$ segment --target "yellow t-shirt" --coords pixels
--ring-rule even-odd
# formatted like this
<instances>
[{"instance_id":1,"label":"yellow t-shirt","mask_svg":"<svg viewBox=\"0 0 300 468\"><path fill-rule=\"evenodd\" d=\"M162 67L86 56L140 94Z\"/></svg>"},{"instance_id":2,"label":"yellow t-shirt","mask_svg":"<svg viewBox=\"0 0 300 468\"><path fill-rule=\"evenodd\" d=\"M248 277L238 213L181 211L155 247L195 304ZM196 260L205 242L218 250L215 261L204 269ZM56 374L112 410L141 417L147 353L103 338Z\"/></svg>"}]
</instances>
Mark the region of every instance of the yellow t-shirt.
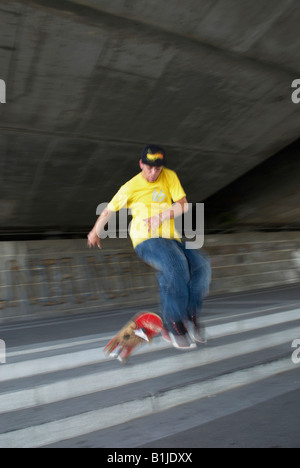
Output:
<instances>
[{"instance_id":1,"label":"yellow t-shirt","mask_svg":"<svg viewBox=\"0 0 300 468\"><path fill-rule=\"evenodd\" d=\"M170 238L180 240L180 234L175 230L174 219L167 220L163 222L159 229L153 232L148 232L148 225L143 221L146 219L168 209L174 203L186 196L176 173L173 171L164 167L156 181L152 183L147 181L140 173L124 184L110 202L107 207L110 211L116 212L123 208L127 208L131 209L132 220L130 227L130 235L134 248L140 243L152 237L159 237Z\"/></svg>"}]
</instances>

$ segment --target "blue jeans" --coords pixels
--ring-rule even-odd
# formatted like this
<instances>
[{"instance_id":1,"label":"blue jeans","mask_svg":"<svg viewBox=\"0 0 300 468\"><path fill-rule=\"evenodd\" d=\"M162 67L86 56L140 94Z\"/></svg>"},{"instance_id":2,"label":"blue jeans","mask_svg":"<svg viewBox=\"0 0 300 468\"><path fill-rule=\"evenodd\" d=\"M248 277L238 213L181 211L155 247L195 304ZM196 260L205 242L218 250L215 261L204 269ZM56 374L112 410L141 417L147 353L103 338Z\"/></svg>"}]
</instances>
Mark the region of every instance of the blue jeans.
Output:
<instances>
[{"instance_id":1,"label":"blue jeans","mask_svg":"<svg viewBox=\"0 0 300 468\"><path fill-rule=\"evenodd\" d=\"M196 324L197 317L201 311L203 297L208 294L211 277L211 271L210 262L203 253L192 249L186 249L184 241L181 243L173 239L157 238L151 238L137 245L135 250L138 256L146 263L155 269L160 289L162 316L164 322L164 326L171 332L178 335L185 333L184 321L188 320Z\"/></svg>"}]
</instances>

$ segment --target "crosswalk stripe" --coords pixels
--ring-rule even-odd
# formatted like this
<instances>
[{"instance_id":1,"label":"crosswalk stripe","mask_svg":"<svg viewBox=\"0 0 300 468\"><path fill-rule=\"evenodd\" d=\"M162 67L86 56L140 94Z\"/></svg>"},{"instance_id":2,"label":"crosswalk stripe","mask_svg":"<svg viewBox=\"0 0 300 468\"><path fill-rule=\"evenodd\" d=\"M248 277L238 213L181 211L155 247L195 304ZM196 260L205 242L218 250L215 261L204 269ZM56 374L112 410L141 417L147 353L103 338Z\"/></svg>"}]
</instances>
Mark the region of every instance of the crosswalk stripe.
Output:
<instances>
[{"instance_id":1,"label":"crosswalk stripe","mask_svg":"<svg viewBox=\"0 0 300 468\"><path fill-rule=\"evenodd\" d=\"M93 344L98 343L102 341L108 341L111 339L111 335L97 335L97 338L83 338L79 340L74 339L72 340L67 340L61 343L51 344L43 346L38 346L32 347L31 345L28 349L22 348L19 350L14 350L7 353L7 357L8 359L13 357L20 356L30 355L52 351L61 350L80 346Z\"/></svg>"},{"instance_id":2,"label":"crosswalk stripe","mask_svg":"<svg viewBox=\"0 0 300 468\"><path fill-rule=\"evenodd\" d=\"M298 307L297 309L256 317L243 320L239 320L232 322L211 326L209 330L208 329L208 334L215 338L222 336L232 335L232 334L255 330L285 323L298 320L300 319L300 310Z\"/></svg>"},{"instance_id":3,"label":"crosswalk stripe","mask_svg":"<svg viewBox=\"0 0 300 468\"><path fill-rule=\"evenodd\" d=\"M147 397L143 399L123 403L107 408L88 412L51 422L14 431L0 435L0 448L13 448L17 447L28 448L40 447L64 440L124 423L134 419L163 411L210 395L214 395L267 378L275 374L286 372L292 369L293 365L290 359L281 360L228 374L202 382L188 385L184 388L170 390L161 395ZM112 415L119 415L113 420Z\"/></svg>"},{"instance_id":4,"label":"crosswalk stripe","mask_svg":"<svg viewBox=\"0 0 300 468\"><path fill-rule=\"evenodd\" d=\"M292 343L293 338L300 335L300 327L297 327L292 330L290 329L261 336L210 348L208 347L191 352L151 361L146 367L144 364L137 364L129 370L125 367L116 370L100 371L89 375L72 378L49 384L43 385L33 388L0 394L0 413L18 410L35 406L44 405L70 398L74 398L80 396L118 387L147 379L156 378L165 375L174 373L253 352L286 343Z\"/></svg>"},{"instance_id":5,"label":"crosswalk stripe","mask_svg":"<svg viewBox=\"0 0 300 468\"><path fill-rule=\"evenodd\" d=\"M98 343L100 347L87 350L79 351L47 357L31 359L25 361L8 364L3 368L1 368L0 381L3 382L10 380L16 379L76 368L93 364L99 364L106 360L103 351L104 347L100 345L100 342L108 342L111 336L104 336L87 340L75 341L74 345ZM298 320L300 316L300 308L285 312L272 314L265 316L236 321L207 327L207 334L209 339L212 339L239 333L265 328L271 325L276 325L293 321ZM138 354L157 351L165 349L170 346L161 340L155 340L151 347L145 346L138 351ZM10 354L8 352L7 359L9 360ZM49 345L45 349L52 349ZM72 346L69 341L68 346ZM22 351L18 351L19 356ZM15 355L12 351L11 355Z\"/></svg>"},{"instance_id":6,"label":"crosswalk stripe","mask_svg":"<svg viewBox=\"0 0 300 468\"><path fill-rule=\"evenodd\" d=\"M123 366L105 357L103 349L113 335L105 333L90 335L7 349L7 364L0 366L0 415L2 421L0 432L0 448L29 447L41 447L61 442L111 428L117 433L121 424L133 421L160 413L171 410L168 414L177 414L178 406L187 404L189 413L201 400L201 406L207 406L206 397L216 395L224 399L232 391L244 386L244 392L250 392L249 384L264 381L263 385L268 389L273 381L280 383L283 392L282 380L292 382L295 388L300 369L292 360L292 344L300 335L300 308L289 302L289 310L283 311L283 307L273 306L259 310L254 307L245 311L236 309L234 314L215 314L204 320L209 344L198 346L196 350L185 352L176 351L160 337L155 338L151 346L146 345L137 349L135 354L140 355L140 359L132 359L129 366ZM265 399L270 398L268 391L263 393ZM189 430L191 422L188 418L186 424ZM251 406L254 402L247 400L247 404Z\"/></svg>"}]
</instances>

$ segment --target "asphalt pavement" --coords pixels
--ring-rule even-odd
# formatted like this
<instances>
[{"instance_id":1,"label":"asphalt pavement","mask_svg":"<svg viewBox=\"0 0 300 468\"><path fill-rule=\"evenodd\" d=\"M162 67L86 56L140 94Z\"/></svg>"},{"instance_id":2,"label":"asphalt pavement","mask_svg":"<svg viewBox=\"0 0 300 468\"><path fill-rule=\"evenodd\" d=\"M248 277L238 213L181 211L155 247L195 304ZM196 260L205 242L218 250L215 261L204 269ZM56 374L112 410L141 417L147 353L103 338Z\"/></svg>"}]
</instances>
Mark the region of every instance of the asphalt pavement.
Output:
<instances>
[{"instance_id":1,"label":"asphalt pavement","mask_svg":"<svg viewBox=\"0 0 300 468\"><path fill-rule=\"evenodd\" d=\"M133 356L127 366L121 366L118 361L104 358L103 349L109 338L137 311L125 309L55 318L34 320L8 324L1 327L0 338L6 345L7 361L0 368L0 410L1 416L0 447L54 447L122 449L175 450L182 448L283 448L300 446L300 406L298 401L300 384L300 292L299 284L278 288L212 297L205 299L202 319L206 326L209 339L207 345L200 345L195 351L185 352L176 350L159 338L149 347L143 348Z\"/></svg>"}]
</instances>

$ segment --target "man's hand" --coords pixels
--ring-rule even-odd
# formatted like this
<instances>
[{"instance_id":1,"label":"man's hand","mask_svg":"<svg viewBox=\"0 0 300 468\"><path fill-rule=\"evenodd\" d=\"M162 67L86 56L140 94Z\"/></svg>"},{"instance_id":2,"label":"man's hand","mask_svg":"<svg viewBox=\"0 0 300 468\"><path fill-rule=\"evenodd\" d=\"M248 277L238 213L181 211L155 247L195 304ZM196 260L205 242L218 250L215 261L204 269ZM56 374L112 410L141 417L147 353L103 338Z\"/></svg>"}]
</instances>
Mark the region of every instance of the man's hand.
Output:
<instances>
[{"instance_id":1,"label":"man's hand","mask_svg":"<svg viewBox=\"0 0 300 468\"><path fill-rule=\"evenodd\" d=\"M97 234L95 229L94 229L87 235L88 240L87 244L89 248L95 248L97 245L100 250L101 248L101 246L100 239Z\"/></svg>"},{"instance_id":2,"label":"man's hand","mask_svg":"<svg viewBox=\"0 0 300 468\"><path fill-rule=\"evenodd\" d=\"M89 248L93 248L97 246L100 250L101 248L100 240L99 236L101 236L105 226L106 225L113 214L113 212L112 212L106 208L105 208L97 220L95 225L91 231L88 235L88 242L87 244Z\"/></svg>"},{"instance_id":3,"label":"man's hand","mask_svg":"<svg viewBox=\"0 0 300 468\"><path fill-rule=\"evenodd\" d=\"M153 232L159 228L162 223L162 213L160 213L158 214L143 220L146 226L148 226L148 232Z\"/></svg>"},{"instance_id":4,"label":"man's hand","mask_svg":"<svg viewBox=\"0 0 300 468\"><path fill-rule=\"evenodd\" d=\"M167 220L174 219L181 215L185 213L189 210L189 206L186 197L183 198L174 203L169 209L159 213L153 216L143 220L146 226L148 226L148 232L153 232L158 229L163 222Z\"/></svg>"}]
</instances>

